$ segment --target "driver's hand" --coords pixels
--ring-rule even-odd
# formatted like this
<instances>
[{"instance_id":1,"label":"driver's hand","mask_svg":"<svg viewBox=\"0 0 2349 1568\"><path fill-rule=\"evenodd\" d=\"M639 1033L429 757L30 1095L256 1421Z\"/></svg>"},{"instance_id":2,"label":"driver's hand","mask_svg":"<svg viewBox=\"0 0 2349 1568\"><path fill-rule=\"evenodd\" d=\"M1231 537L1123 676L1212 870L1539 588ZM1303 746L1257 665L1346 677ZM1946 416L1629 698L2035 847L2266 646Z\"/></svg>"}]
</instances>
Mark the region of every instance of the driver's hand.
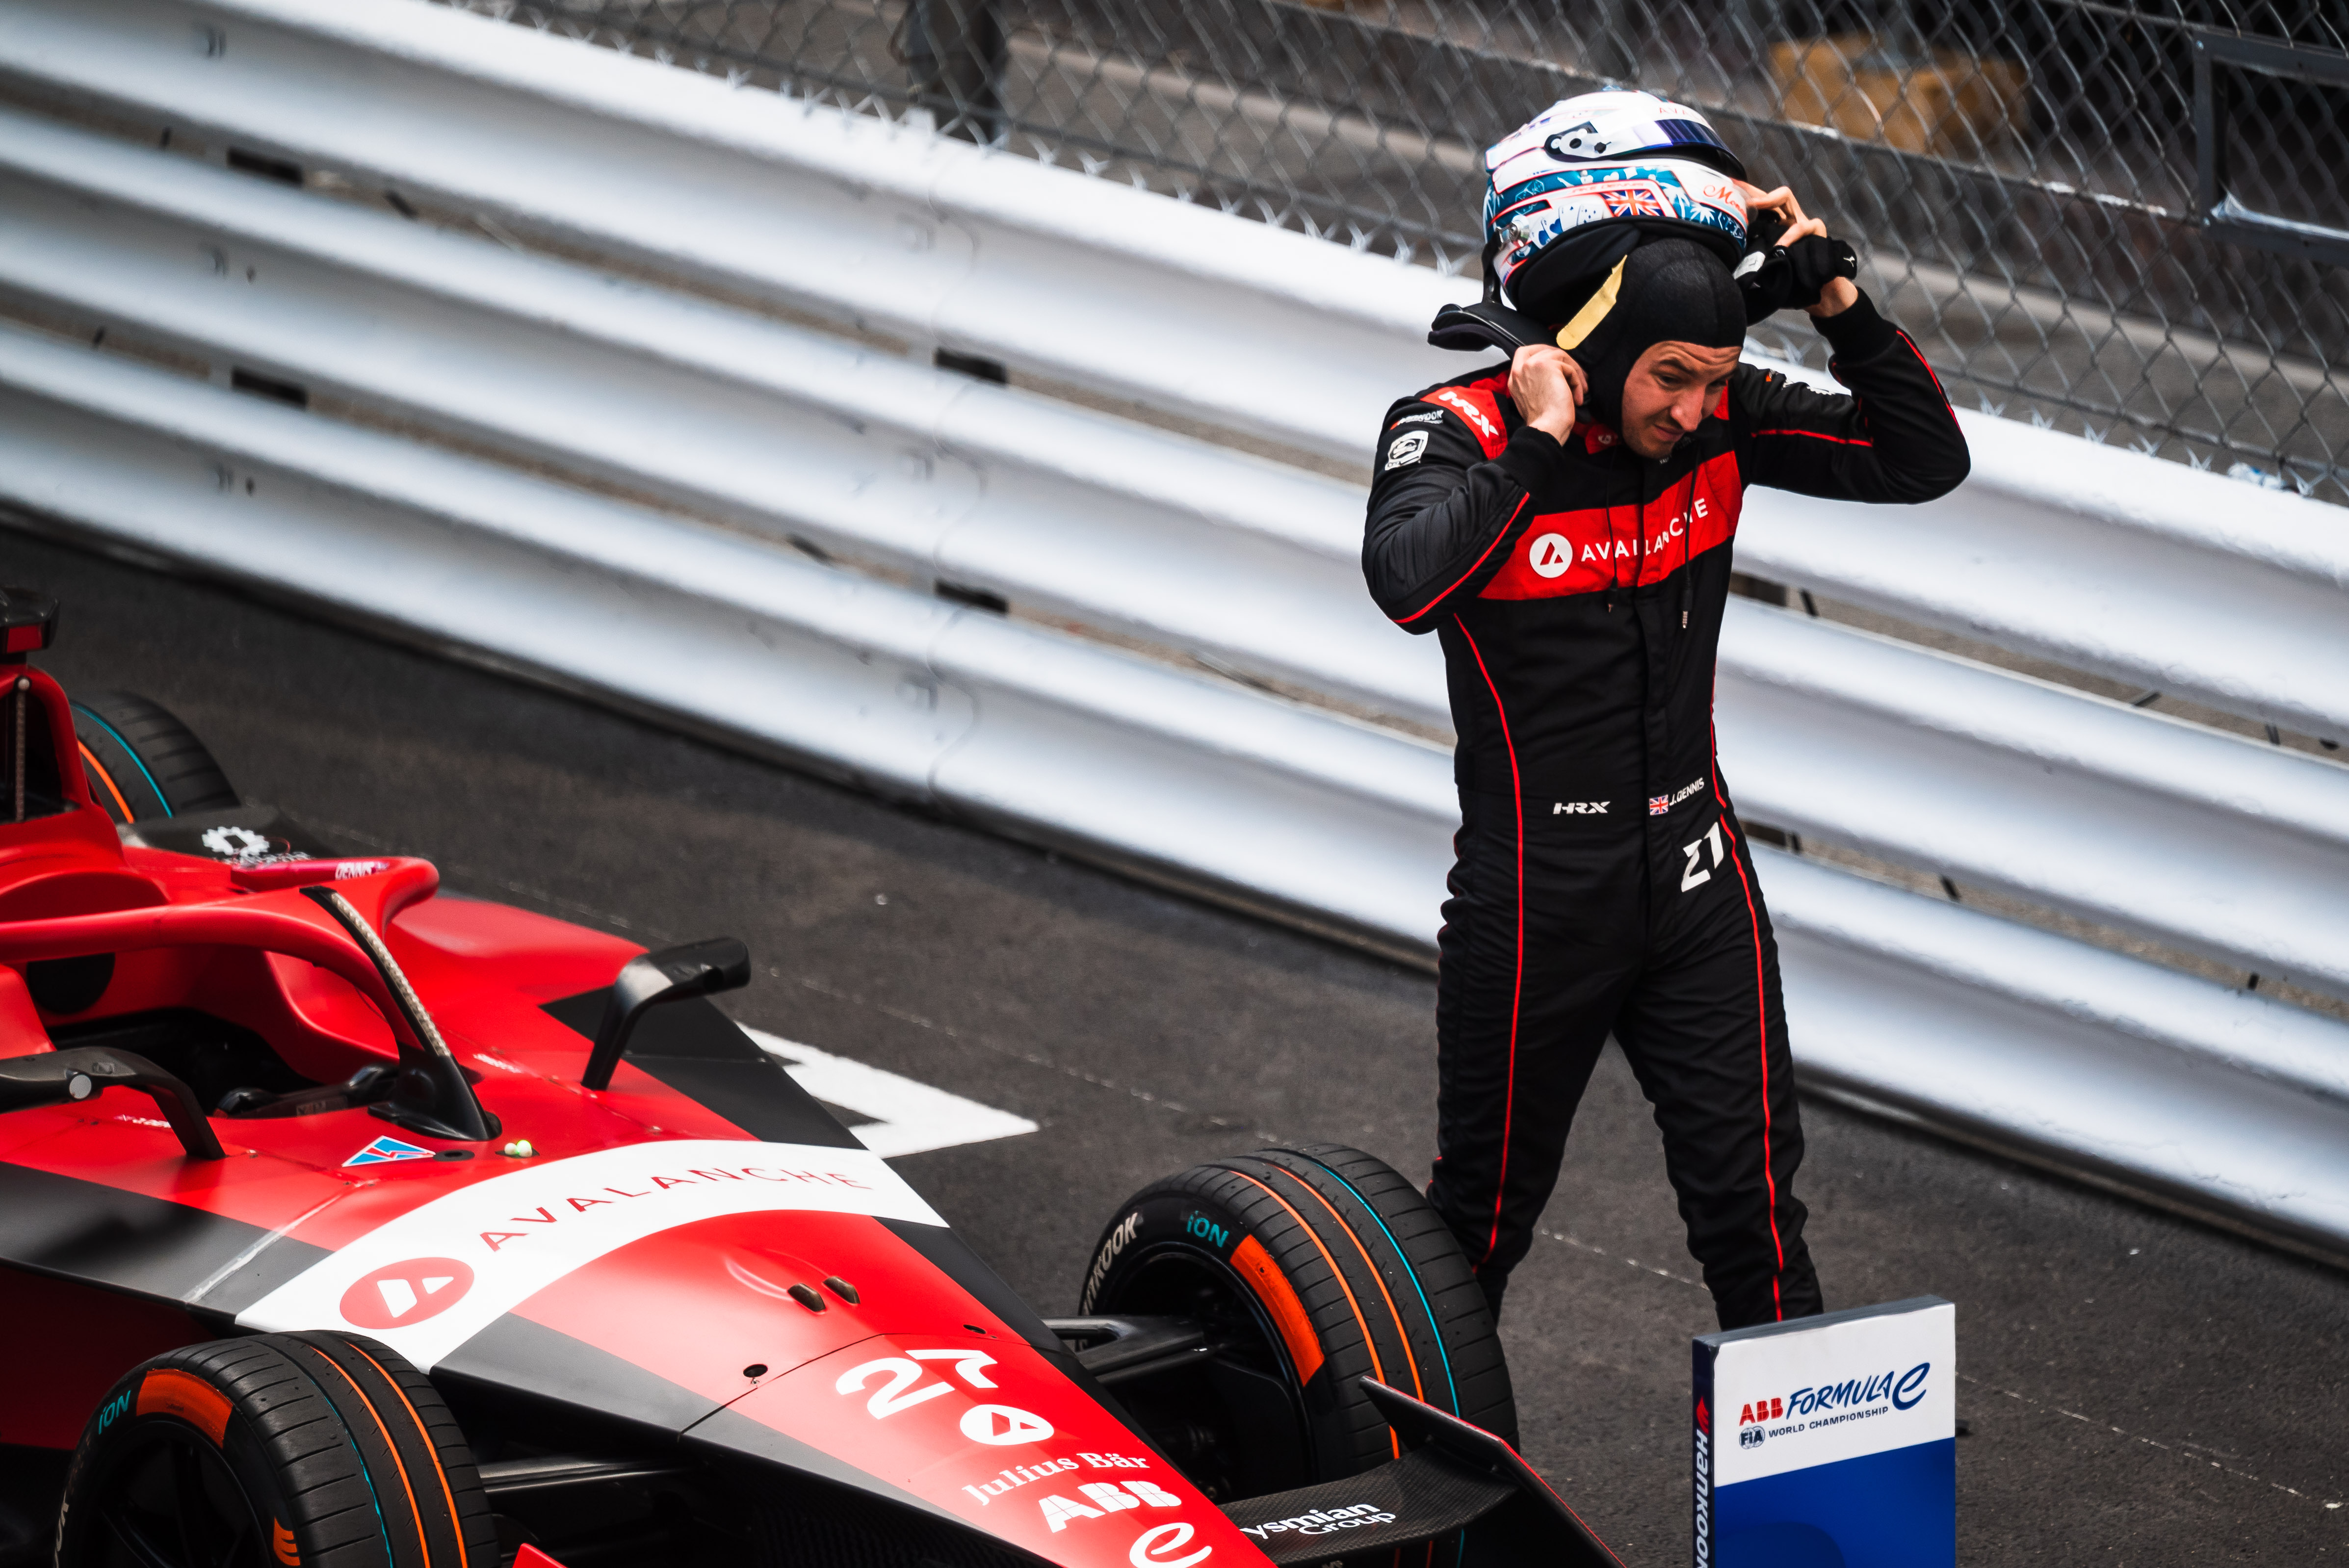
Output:
<instances>
[{"instance_id":1,"label":"driver's hand","mask_svg":"<svg viewBox=\"0 0 2349 1568\"><path fill-rule=\"evenodd\" d=\"M1551 345L1535 345L1518 348L1513 355L1507 390L1522 419L1563 443L1574 426L1578 401L1587 395L1587 378L1582 369L1568 353Z\"/></svg>"},{"instance_id":2,"label":"driver's hand","mask_svg":"<svg viewBox=\"0 0 2349 1568\"><path fill-rule=\"evenodd\" d=\"M1793 264L1793 275L1786 280L1785 293L1789 299L1808 297L1813 301L1803 307L1816 318L1836 316L1857 301L1856 283L1840 273L1837 265L1843 248L1829 240L1824 220L1806 215L1789 187L1782 186L1769 192L1739 181L1751 213L1769 213L1787 225L1773 243L1774 253L1784 253Z\"/></svg>"},{"instance_id":3,"label":"driver's hand","mask_svg":"<svg viewBox=\"0 0 2349 1568\"><path fill-rule=\"evenodd\" d=\"M1736 182L1749 206L1749 223L1751 213L1766 212L1775 215L1787 226L1775 242L1780 246L1790 246L1798 240L1812 234L1826 236L1826 230L1823 221L1806 216L1790 187L1782 186L1767 192L1744 182Z\"/></svg>"}]
</instances>

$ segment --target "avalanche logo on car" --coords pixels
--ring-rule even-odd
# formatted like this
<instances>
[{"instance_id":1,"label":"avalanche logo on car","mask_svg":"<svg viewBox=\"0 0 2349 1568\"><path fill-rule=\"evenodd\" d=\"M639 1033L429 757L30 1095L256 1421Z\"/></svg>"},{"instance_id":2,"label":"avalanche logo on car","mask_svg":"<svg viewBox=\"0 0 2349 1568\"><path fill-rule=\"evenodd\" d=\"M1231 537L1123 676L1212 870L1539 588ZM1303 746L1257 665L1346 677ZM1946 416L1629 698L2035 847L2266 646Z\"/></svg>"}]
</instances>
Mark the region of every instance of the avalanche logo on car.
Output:
<instances>
[{"instance_id":1,"label":"avalanche logo on car","mask_svg":"<svg viewBox=\"0 0 2349 1568\"><path fill-rule=\"evenodd\" d=\"M239 1315L240 1325L263 1332L346 1326L367 1328L428 1371L467 1339L549 1284L633 1241L698 1220L758 1211L829 1211L941 1225L945 1222L881 1158L865 1150L731 1140L672 1140L608 1148L481 1179L418 1206L360 1237L287 1282ZM419 1271L418 1261L468 1268L471 1283L428 1288L441 1274ZM416 1291L417 1306L396 1313L398 1286L387 1297L380 1282L397 1279ZM457 1293L428 1313L419 1309L449 1290ZM332 1209L309 1223L332 1222Z\"/></svg>"},{"instance_id":2,"label":"avalanche logo on car","mask_svg":"<svg viewBox=\"0 0 2349 1568\"><path fill-rule=\"evenodd\" d=\"M474 1272L466 1263L448 1257L412 1259L377 1269L353 1283L341 1298L338 1308L343 1320L352 1326L378 1332L430 1319L460 1302L471 1288Z\"/></svg>"}]
</instances>

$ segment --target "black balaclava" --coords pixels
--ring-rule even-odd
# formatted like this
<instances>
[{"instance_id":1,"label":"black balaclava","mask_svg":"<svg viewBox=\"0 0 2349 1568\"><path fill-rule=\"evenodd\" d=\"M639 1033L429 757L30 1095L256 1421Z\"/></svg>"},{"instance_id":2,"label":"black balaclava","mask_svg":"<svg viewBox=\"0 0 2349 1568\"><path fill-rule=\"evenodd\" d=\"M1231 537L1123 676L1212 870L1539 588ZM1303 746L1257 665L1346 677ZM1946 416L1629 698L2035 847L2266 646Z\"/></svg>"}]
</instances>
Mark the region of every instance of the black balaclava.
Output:
<instances>
[{"instance_id":1,"label":"black balaclava","mask_svg":"<svg viewBox=\"0 0 2349 1568\"><path fill-rule=\"evenodd\" d=\"M1661 341L1681 341L1709 348L1742 348L1747 330L1746 307L1728 267L1710 250L1688 240L1660 237L1637 245L1590 289L1559 294L1537 317L1557 329L1558 345L1573 356L1589 379L1584 416L1619 430L1624 386L1634 364L1648 348Z\"/></svg>"}]
</instances>

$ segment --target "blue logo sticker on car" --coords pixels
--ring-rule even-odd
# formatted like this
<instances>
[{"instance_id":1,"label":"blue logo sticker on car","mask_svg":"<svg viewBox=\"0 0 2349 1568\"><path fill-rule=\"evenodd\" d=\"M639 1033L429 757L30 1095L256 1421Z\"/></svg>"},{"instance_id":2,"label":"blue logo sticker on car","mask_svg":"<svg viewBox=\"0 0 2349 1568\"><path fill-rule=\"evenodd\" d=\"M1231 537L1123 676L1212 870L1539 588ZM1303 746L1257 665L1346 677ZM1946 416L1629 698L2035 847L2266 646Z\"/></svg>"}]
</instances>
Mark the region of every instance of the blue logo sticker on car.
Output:
<instances>
[{"instance_id":1,"label":"blue logo sticker on car","mask_svg":"<svg viewBox=\"0 0 2349 1568\"><path fill-rule=\"evenodd\" d=\"M387 1136L376 1138L344 1162L345 1168L419 1158L432 1158L433 1152Z\"/></svg>"}]
</instances>

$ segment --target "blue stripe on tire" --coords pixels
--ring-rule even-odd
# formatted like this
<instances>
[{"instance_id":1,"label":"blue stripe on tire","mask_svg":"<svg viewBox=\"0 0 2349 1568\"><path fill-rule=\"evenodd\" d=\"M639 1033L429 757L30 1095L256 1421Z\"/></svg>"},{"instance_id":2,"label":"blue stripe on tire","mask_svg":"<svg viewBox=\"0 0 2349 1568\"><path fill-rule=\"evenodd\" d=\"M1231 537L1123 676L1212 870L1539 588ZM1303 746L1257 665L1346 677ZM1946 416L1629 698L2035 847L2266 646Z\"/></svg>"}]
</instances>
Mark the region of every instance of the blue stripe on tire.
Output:
<instances>
[{"instance_id":1,"label":"blue stripe on tire","mask_svg":"<svg viewBox=\"0 0 2349 1568\"><path fill-rule=\"evenodd\" d=\"M1445 1371L1448 1393L1454 1416L1459 1416L1456 1390L1444 1342L1441 1324L1435 1317L1408 1257L1374 1207L1343 1175L1315 1157L1300 1153L1298 1157L1309 1159L1340 1181L1362 1205L1392 1246L1421 1303Z\"/></svg>"},{"instance_id":2,"label":"blue stripe on tire","mask_svg":"<svg viewBox=\"0 0 2349 1568\"><path fill-rule=\"evenodd\" d=\"M134 748L119 732L99 714L78 702L72 702L71 710L87 717L114 739L130 759L147 783L167 819L174 815L167 798Z\"/></svg>"}]
</instances>

